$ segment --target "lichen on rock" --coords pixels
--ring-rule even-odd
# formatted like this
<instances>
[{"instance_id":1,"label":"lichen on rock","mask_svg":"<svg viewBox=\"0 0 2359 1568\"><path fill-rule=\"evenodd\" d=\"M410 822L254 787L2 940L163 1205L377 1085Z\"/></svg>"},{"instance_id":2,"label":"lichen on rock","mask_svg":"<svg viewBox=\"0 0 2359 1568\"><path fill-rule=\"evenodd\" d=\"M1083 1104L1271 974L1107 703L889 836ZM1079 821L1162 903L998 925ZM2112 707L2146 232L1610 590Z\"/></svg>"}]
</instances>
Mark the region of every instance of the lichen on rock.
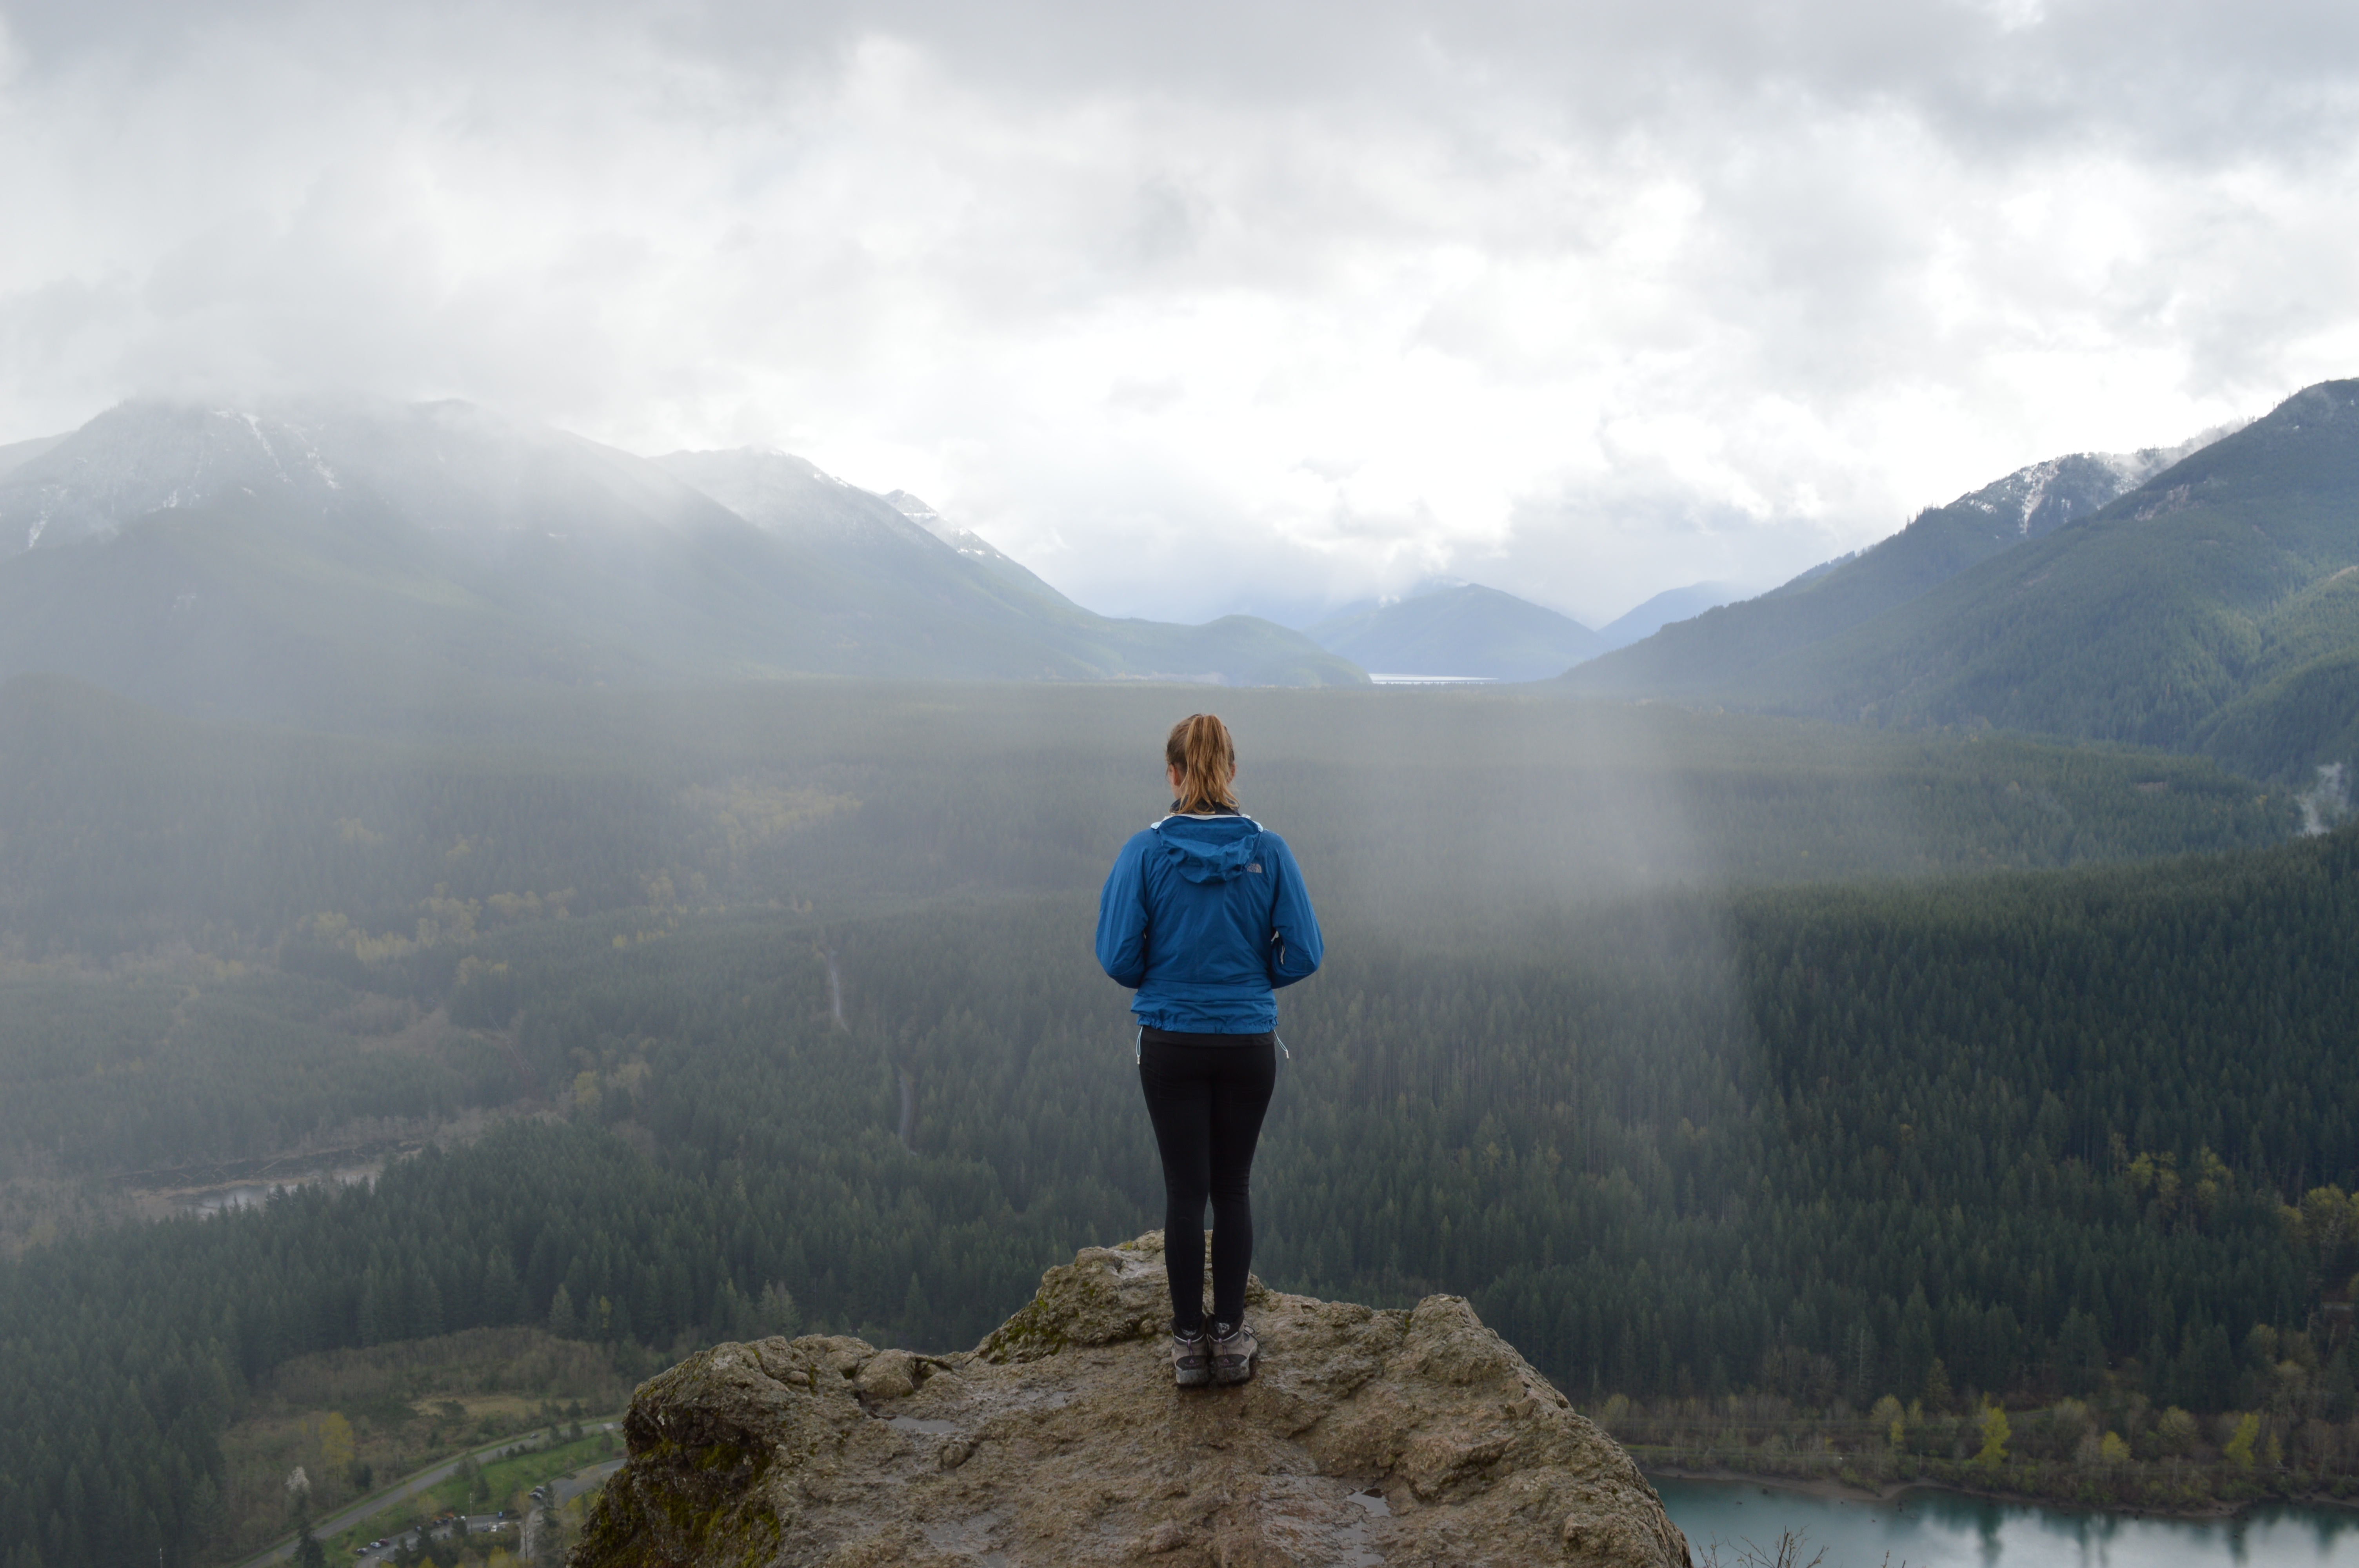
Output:
<instances>
[{"instance_id":1,"label":"lichen on rock","mask_svg":"<svg viewBox=\"0 0 2359 1568\"><path fill-rule=\"evenodd\" d=\"M1434 1296L1404 1313L1253 1289L1248 1308L1265 1350L1256 1380L1241 1388L1182 1391L1172 1386L1163 1333L1169 1312L1159 1233L1050 1269L1035 1298L972 1352L928 1357L834 1336L716 1346L642 1385L625 1424L630 1458L609 1483L572 1560L576 1568L849 1568L858 1564L1201 1564L1686 1565L1687 1544L1630 1459L1456 1297Z\"/></svg>"}]
</instances>

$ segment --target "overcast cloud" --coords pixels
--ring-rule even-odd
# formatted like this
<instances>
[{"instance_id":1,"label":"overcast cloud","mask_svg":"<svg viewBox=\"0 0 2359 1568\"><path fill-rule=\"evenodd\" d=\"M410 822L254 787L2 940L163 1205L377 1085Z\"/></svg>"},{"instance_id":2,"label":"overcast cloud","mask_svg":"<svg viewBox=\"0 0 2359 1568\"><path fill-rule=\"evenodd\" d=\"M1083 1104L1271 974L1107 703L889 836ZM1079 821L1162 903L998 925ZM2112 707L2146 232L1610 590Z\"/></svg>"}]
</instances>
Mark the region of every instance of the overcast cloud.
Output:
<instances>
[{"instance_id":1,"label":"overcast cloud","mask_svg":"<svg viewBox=\"0 0 2359 1568\"><path fill-rule=\"evenodd\" d=\"M1569 5L194 5L0 3L0 440L53 432L140 392L245 396L321 386L477 400L632 449L774 443L871 489L909 488L1101 611L1194 620L1240 607L1290 615L1435 574L1481 579L1601 623L1656 590L1706 578L1765 584L1890 532L1913 513L2045 455L2169 442L2359 364L2359 8L2344 5L1738 3Z\"/></svg>"}]
</instances>

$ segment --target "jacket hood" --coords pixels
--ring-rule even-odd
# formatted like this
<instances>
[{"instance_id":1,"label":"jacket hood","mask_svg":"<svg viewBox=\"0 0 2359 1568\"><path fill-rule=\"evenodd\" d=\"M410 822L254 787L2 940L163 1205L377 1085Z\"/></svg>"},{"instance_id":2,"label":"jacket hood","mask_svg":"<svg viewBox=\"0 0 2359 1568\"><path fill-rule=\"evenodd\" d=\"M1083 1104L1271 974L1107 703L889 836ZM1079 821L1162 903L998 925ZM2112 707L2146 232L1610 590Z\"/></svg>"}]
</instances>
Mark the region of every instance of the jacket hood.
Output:
<instances>
[{"instance_id":1,"label":"jacket hood","mask_svg":"<svg viewBox=\"0 0 2359 1568\"><path fill-rule=\"evenodd\" d=\"M1201 817L1180 816L1167 816L1153 826L1160 852L1171 860L1183 880L1197 883L1225 882L1259 867L1256 862L1262 833L1259 824L1241 815Z\"/></svg>"}]
</instances>

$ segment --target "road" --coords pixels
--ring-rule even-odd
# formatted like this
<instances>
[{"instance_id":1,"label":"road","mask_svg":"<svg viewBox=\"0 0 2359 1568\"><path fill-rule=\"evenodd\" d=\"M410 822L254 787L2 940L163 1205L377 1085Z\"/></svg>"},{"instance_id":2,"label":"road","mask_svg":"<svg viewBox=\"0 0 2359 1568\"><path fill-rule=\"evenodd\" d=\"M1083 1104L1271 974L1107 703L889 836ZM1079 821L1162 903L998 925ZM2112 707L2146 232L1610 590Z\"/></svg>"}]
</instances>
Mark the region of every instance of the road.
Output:
<instances>
[{"instance_id":1,"label":"road","mask_svg":"<svg viewBox=\"0 0 2359 1568\"><path fill-rule=\"evenodd\" d=\"M495 1514L461 1517L468 1534L505 1533L512 1542L519 1537L519 1521ZM382 1546L361 1552L355 1558L356 1564L375 1564L392 1557L404 1544L416 1542L419 1531L411 1530L402 1535L387 1539ZM448 1537L449 1526L429 1530L429 1535L436 1538Z\"/></svg>"},{"instance_id":2,"label":"road","mask_svg":"<svg viewBox=\"0 0 2359 1568\"><path fill-rule=\"evenodd\" d=\"M553 1501L560 1507L585 1493L594 1491L603 1487L607 1478L622 1467L625 1459L619 1457L584 1467L568 1476L559 1477L553 1484Z\"/></svg>"},{"instance_id":3,"label":"road","mask_svg":"<svg viewBox=\"0 0 2359 1568\"><path fill-rule=\"evenodd\" d=\"M452 1476L466 1458L485 1461L539 1447L538 1433L493 1442L417 1472L315 1523L312 1533L323 1539L341 1533L395 1503L415 1496ZM236 1568L254 1568L291 1559L297 1544L293 1534L236 1564ZM585 1424L583 1431L620 1431L619 1420Z\"/></svg>"}]
</instances>

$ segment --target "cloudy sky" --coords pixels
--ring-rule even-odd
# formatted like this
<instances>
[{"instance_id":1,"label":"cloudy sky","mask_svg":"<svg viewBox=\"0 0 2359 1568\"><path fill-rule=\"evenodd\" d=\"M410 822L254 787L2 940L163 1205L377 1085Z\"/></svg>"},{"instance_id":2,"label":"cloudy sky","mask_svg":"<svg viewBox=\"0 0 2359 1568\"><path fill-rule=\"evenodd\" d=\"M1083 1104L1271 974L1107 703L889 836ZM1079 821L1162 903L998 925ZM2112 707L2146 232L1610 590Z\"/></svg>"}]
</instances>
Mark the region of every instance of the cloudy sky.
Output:
<instances>
[{"instance_id":1,"label":"cloudy sky","mask_svg":"<svg viewBox=\"0 0 2359 1568\"><path fill-rule=\"evenodd\" d=\"M1101 611L1192 619L1245 607L1289 617L1436 575L1490 582L1600 623L1658 589L1709 578L1760 586L1891 532L1911 514L2044 455L2169 442L2359 366L2359 7L2345 3L1803 0L1519 4L865 5L191 4L185 0L0 1L0 441L57 431L136 393L246 398L316 387L473 399L636 449L771 443L870 488L914 490Z\"/></svg>"}]
</instances>

